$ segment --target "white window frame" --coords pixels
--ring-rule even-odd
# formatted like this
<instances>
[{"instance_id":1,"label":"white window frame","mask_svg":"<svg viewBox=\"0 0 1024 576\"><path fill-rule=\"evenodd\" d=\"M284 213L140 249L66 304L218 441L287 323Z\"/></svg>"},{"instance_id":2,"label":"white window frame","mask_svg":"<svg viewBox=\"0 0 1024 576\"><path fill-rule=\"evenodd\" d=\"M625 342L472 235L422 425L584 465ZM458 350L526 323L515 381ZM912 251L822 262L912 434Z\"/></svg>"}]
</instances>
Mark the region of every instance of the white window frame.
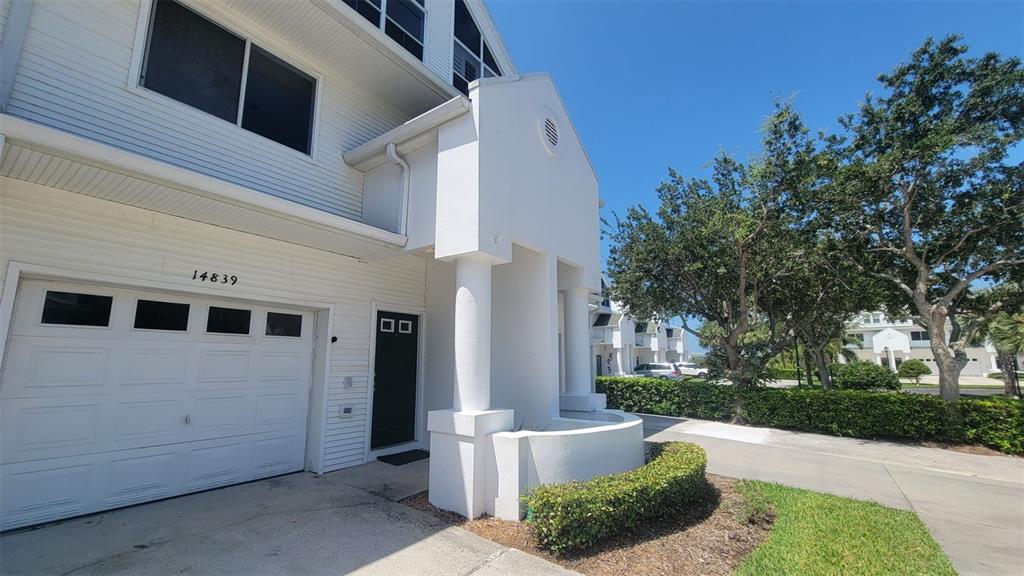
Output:
<instances>
[{"instance_id":1,"label":"white window frame","mask_svg":"<svg viewBox=\"0 0 1024 576\"><path fill-rule=\"evenodd\" d=\"M234 123L162 94L143 85L142 74L148 54L150 33L155 15L154 8L157 0L142 0L139 11L132 51L132 56L126 88L129 92L168 105L177 107L185 113L202 115L202 121L212 118L227 125L234 125L236 129L247 135L261 139L306 161L316 163L318 159L318 148L320 117L322 107L324 76L314 64L272 38L245 24L238 18L229 14L222 8L209 3L200 4L194 0L174 0L183 6L245 41L245 48L237 114ZM242 127L242 122L250 52L253 43L275 57L314 79L314 96L309 153L303 152Z\"/></svg>"},{"instance_id":2,"label":"white window frame","mask_svg":"<svg viewBox=\"0 0 1024 576\"><path fill-rule=\"evenodd\" d=\"M484 75L485 70L489 71L492 77L499 77L500 75L486 64L483 57L483 49L486 42L486 36L476 17L473 13L469 3L465 2L468 11L480 35L480 44L476 50L470 49L459 39L454 35L455 13L454 7L452 11L452 39L464 49L475 57L480 64L480 80L489 76ZM452 83L454 83L454 77L456 76L468 84L474 81L463 78L461 74L456 74L454 66L454 53L452 59Z\"/></svg>"},{"instance_id":3,"label":"white window frame","mask_svg":"<svg viewBox=\"0 0 1024 576\"><path fill-rule=\"evenodd\" d=\"M421 5L417 0L409 0L419 7L423 14L423 40L417 40L416 37L394 20L387 17L387 7L389 0L381 0L380 19L378 27L388 39L396 43L398 42L386 35L386 22L389 21L409 36L419 44L423 50L423 55L417 60L425 61L426 55L425 44L427 25L427 9L425 3ZM405 48L399 45L400 48L407 51ZM416 55L409 53L414 57Z\"/></svg>"}]
</instances>

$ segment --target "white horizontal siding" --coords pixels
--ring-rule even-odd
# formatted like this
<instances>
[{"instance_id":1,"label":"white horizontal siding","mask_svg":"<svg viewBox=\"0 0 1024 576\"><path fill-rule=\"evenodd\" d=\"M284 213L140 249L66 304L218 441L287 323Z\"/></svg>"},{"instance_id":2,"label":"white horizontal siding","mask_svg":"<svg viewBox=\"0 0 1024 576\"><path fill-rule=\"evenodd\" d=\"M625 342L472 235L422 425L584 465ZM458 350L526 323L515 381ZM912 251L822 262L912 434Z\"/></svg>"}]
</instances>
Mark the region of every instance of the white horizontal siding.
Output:
<instances>
[{"instance_id":1,"label":"white horizontal siding","mask_svg":"<svg viewBox=\"0 0 1024 576\"><path fill-rule=\"evenodd\" d=\"M10 260L108 276L112 282L159 282L170 290L179 287L203 288L220 297L236 297L284 303L311 302L334 305L333 333L339 340L332 345L326 396L324 454L325 469L330 470L364 462L367 430L371 300L413 308L425 307L425 262L416 256L400 255L372 265L343 256L20 181L0 177L0 288ZM194 268L238 275L236 287L195 284L190 280ZM352 418L338 418L341 404L354 405ZM352 388L343 388L344 378L352 377Z\"/></svg>"},{"instance_id":2,"label":"white horizontal siding","mask_svg":"<svg viewBox=\"0 0 1024 576\"><path fill-rule=\"evenodd\" d=\"M362 208L362 173L348 168L341 159L341 153L401 123L407 118L380 103L324 64L312 72L323 74L316 156L306 156L200 111L143 89L127 89L138 81L129 74L140 0L99 0L87 2L36 0L8 110L11 114L321 210L360 221Z\"/></svg>"},{"instance_id":3,"label":"white horizontal siding","mask_svg":"<svg viewBox=\"0 0 1024 576\"><path fill-rule=\"evenodd\" d=\"M454 3L450 0L426 0L426 6L427 12L425 30L424 62L425 66L450 84L452 76L452 58L454 26Z\"/></svg>"}]
</instances>

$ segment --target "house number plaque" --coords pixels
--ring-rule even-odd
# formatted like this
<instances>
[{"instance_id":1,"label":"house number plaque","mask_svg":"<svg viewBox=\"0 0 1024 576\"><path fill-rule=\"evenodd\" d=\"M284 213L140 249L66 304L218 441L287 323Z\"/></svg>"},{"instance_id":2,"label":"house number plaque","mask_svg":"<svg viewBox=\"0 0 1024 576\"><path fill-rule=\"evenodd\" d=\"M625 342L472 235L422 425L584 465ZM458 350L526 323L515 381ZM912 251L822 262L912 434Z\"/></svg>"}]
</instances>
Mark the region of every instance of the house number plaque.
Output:
<instances>
[{"instance_id":1,"label":"house number plaque","mask_svg":"<svg viewBox=\"0 0 1024 576\"><path fill-rule=\"evenodd\" d=\"M238 279L236 275L232 275L216 272L203 271L201 272L197 269L195 269L193 275L192 280L197 281L233 285L237 283Z\"/></svg>"}]
</instances>

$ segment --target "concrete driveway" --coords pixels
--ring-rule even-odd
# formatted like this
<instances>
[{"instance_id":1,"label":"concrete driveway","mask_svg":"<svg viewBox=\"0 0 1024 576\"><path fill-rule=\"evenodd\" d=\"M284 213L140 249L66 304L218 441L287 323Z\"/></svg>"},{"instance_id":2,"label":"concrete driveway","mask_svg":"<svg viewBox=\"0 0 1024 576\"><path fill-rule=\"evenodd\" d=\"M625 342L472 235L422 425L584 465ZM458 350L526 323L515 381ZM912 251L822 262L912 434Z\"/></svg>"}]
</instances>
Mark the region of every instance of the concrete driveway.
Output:
<instances>
[{"instance_id":1,"label":"concrete driveway","mask_svg":"<svg viewBox=\"0 0 1024 576\"><path fill-rule=\"evenodd\" d=\"M697 443L707 450L709 472L732 477L762 480L876 502L889 506L913 511L922 519L961 575L1021 575L1024 564L1024 458L967 454L948 450L733 425L696 420L644 415L645 435L652 441L682 440Z\"/></svg>"},{"instance_id":2,"label":"concrete driveway","mask_svg":"<svg viewBox=\"0 0 1024 576\"><path fill-rule=\"evenodd\" d=\"M0 537L0 573L7 575L33 574L62 575L109 574L304 574L461 575L490 576L513 574L565 575L574 573L530 555L501 546L459 528L448 526L430 515L393 501L426 489L427 460L398 467L374 463L321 476L299 473L94 515Z\"/></svg>"}]
</instances>

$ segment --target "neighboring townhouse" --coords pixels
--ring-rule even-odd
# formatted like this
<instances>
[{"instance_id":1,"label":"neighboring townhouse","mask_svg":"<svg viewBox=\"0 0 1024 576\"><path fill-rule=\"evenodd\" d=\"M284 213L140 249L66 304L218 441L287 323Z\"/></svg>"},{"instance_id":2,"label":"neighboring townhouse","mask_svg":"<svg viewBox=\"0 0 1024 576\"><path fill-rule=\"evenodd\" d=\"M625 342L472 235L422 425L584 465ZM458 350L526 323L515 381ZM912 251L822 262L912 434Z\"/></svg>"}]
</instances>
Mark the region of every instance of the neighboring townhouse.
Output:
<instances>
[{"instance_id":1,"label":"neighboring townhouse","mask_svg":"<svg viewBox=\"0 0 1024 576\"><path fill-rule=\"evenodd\" d=\"M681 328L657 321L640 321L628 315L618 303L605 299L599 302L592 313L591 344L595 376L630 374L637 365L653 362L674 362L689 361L685 332Z\"/></svg>"},{"instance_id":2,"label":"neighboring townhouse","mask_svg":"<svg viewBox=\"0 0 1024 576\"><path fill-rule=\"evenodd\" d=\"M604 407L592 390L589 297L599 291L598 182L551 77L518 74L485 7L476 0L91 0L15 0L0 2L0 410L0 515L3 530L295 471L328 472L415 447L431 450L431 501L472 517L485 511L516 517L524 481L517 471L493 473L494 459L519 462L515 446L495 456L491 438L504 431L542 429L560 417L560 407L583 412ZM575 469L570 461L553 479L619 471L643 461L640 431L632 431L623 453Z\"/></svg>"},{"instance_id":3,"label":"neighboring townhouse","mask_svg":"<svg viewBox=\"0 0 1024 576\"><path fill-rule=\"evenodd\" d=\"M891 319L884 312L864 312L847 324L847 334L859 342L847 346L862 360L870 361L896 370L903 361L911 358L920 359L936 374L938 373L933 354L930 348L930 338L927 330L911 319ZM997 365L997 354L992 344L986 341L983 345L967 348L968 363L960 374L966 376L982 376L1000 371ZM948 338L951 328L947 323L946 332Z\"/></svg>"}]
</instances>

